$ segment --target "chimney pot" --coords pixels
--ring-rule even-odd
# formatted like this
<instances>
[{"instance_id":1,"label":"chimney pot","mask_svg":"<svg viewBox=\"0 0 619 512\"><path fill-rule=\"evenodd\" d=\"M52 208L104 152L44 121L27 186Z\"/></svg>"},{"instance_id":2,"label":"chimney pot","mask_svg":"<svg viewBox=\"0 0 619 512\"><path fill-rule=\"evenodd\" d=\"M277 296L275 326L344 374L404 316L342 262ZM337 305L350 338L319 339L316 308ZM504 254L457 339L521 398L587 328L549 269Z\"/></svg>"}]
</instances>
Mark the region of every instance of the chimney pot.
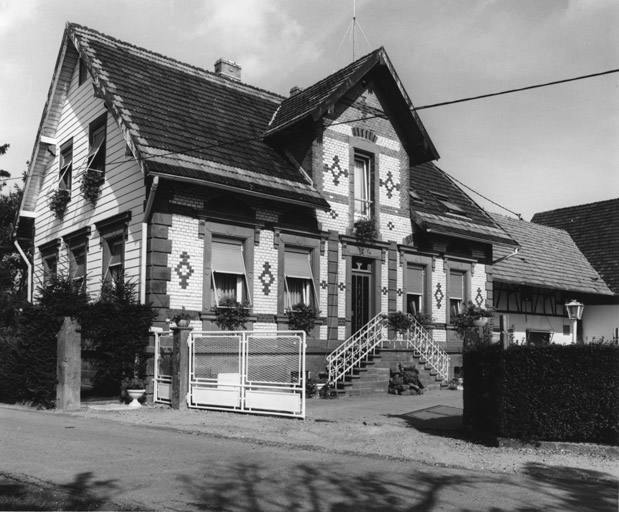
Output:
<instances>
[{"instance_id":1,"label":"chimney pot","mask_svg":"<svg viewBox=\"0 0 619 512\"><path fill-rule=\"evenodd\" d=\"M241 66L234 62L220 58L216 62L214 68L215 74L227 77L237 81L241 81Z\"/></svg>"}]
</instances>

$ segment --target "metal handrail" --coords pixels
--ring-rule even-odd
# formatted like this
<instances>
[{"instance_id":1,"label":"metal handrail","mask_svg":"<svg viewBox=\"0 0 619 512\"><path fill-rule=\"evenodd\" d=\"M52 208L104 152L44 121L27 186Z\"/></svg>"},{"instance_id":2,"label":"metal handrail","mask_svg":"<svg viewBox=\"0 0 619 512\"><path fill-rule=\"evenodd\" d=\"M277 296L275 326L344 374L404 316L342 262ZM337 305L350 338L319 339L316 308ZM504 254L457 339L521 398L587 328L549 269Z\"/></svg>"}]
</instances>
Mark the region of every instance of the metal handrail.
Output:
<instances>
[{"instance_id":1,"label":"metal handrail","mask_svg":"<svg viewBox=\"0 0 619 512\"><path fill-rule=\"evenodd\" d=\"M383 319L385 314L379 313L357 332L327 356L327 363L329 375L329 381L335 384L340 380L344 380L347 374L351 373L360 366L362 361L368 361L370 355L374 354L377 346L382 344L385 329Z\"/></svg>"},{"instance_id":2,"label":"metal handrail","mask_svg":"<svg viewBox=\"0 0 619 512\"><path fill-rule=\"evenodd\" d=\"M442 347L441 348L428 332L412 315L408 315L413 321L411 328L403 335L403 341L405 341L408 348L415 350L438 375L438 376L447 381L449 374L449 367L450 357Z\"/></svg>"}]
</instances>

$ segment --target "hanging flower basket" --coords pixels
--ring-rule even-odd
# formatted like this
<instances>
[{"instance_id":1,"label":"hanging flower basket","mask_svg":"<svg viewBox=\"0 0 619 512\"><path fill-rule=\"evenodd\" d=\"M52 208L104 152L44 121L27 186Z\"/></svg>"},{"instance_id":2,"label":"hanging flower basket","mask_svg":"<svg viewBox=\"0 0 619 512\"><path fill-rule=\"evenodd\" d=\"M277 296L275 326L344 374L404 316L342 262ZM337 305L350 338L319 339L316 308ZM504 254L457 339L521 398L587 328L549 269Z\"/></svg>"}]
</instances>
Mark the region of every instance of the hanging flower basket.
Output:
<instances>
[{"instance_id":1,"label":"hanging flower basket","mask_svg":"<svg viewBox=\"0 0 619 512\"><path fill-rule=\"evenodd\" d=\"M82 175L82 179L80 188L82 195L92 206L96 205L99 196L100 188L103 182L102 172L95 169L89 169Z\"/></svg>"}]
</instances>

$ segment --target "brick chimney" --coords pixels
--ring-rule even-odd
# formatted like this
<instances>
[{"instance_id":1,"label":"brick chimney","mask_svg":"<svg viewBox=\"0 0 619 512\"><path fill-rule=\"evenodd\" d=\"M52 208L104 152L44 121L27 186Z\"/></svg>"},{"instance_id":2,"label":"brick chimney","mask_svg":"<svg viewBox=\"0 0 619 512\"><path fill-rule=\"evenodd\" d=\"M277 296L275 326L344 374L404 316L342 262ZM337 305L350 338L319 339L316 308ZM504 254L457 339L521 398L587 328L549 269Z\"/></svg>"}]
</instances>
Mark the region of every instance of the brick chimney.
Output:
<instances>
[{"instance_id":1,"label":"brick chimney","mask_svg":"<svg viewBox=\"0 0 619 512\"><path fill-rule=\"evenodd\" d=\"M241 67L236 63L232 61L226 60L220 58L216 62L214 68L215 74L227 77L237 81L241 81Z\"/></svg>"}]
</instances>

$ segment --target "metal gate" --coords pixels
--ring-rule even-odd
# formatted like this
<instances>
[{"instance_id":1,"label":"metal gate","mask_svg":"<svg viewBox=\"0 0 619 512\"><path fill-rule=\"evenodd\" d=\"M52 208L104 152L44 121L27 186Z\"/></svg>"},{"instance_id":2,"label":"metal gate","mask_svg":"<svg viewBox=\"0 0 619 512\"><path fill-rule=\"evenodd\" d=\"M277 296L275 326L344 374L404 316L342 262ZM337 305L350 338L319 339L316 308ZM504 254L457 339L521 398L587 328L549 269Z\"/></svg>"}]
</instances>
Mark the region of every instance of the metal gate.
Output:
<instances>
[{"instance_id":1,"label":"metal gate","mask_svg":"<svg viewBox=\"0 0 619 512\"><path fill-rule=\"evenodd\" d=\"M171 400L172 372L172 359L173 337L171 332L165 332L151 327L151 331L155 338L155 353L154 374L153 383L154 381L153 398L154 402L170 404Z\"/></svg>"},{"instance_id":2,"label":"metal gate","mask_svg":"<svg viewBox=\"0 0 619 512\"><path fill-rule=\"evenodd\" d=\"M305 418L305 358L306 340L304 331L233 332L211 331L191 332L188 339L189 351L189 386L188 407L221 410L231 410L251 413L300 417Z\"/></svg>"}]
</instances>

